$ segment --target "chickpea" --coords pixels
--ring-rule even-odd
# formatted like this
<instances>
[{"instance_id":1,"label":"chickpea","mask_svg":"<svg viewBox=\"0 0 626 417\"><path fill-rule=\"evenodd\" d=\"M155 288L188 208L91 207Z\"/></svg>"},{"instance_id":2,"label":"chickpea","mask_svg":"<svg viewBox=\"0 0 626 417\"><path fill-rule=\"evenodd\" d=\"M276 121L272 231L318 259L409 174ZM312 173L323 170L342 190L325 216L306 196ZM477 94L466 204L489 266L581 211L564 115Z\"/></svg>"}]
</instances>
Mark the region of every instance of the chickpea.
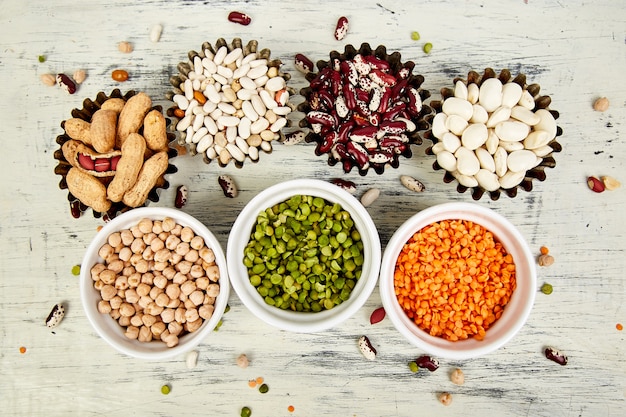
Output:
<instances>
[{"instance_id":1,"label":"chickpea","mask_svg":"<svg viewBox=\"0 0 626 417\"><path fill-rule=\"evenodd\" d=\"M108 314L110 313L112 309L110 304L109 302L104 300L100 300L98 303L98 311L103 314Z\"/></svg>"},{"instance_id":2,"label":"chickpea","mask_svg":"<svg viewBox=\"0 0 626 417\"><path fill-rule=\"evenodd\" d=\"M181 303L181 300L178 298L174 299L171 299L169 304L166 306L169 308L175 309L179 307Z\"/></svg>"},{"instance_id":3,"label":"chickpea","mask_svg":"<svg viewBox=\"0 0 626 417\"><path fill-rule=\"evenodd\" d=\"M149 270L149 266L148 261L147 261L144 259L139 259L141 260L137 261L136 265L134 265L138 273L145 273Z\"/></svg>"},{"instance_id":4,"label":"chickpea","mask_svg":"<svg viewBox=\"0 0 626 417\"><path fill-rule=\"evenodd\" d=\"M164 232L169 232L176 227L176 223L174 219L167 217L163 219L162 224L162 228Z\"/></svg>"},{"instance_id":5,"label":"chickpea","mask_svg":"<svg viewBox=\"0 0 626 417\"><path fill-rule=\"evenodd\" d=\"M195 234L193 230L189 227L183 227L180 234L180 237L183 242L189 243L195 236Z\"/></svg>"},{"instance_id":6,"label":"chickpea","mask_svg":"<svg viewBox=\"0 0 626 417\"><path fill-rule=\"evenodd\" d=\"M162 232L163 232L162 223L161 221L154 221L153 224L152 232L158 235L159 234Z\"/></svg>"},{"instance_id":7,"label":"chickpea","mask_svg":"<svg viewBox=\"0 0 626 417\"><path fill-rule=\"evenodd\" d=\"M171 255L169 262L171 265L175 265L182 261L183 260L183 256L180 255L175 252L172 252Z\"/></svg>"},{"instance_id":8,"label":"chickpea","mask_svg":"<svg viewBox=\"0 0 626 417\"><path fill-rule=\"evenodd\" d=\"M179 341L178 337L175 335L171 335L171 334L166 337L167 338L162 339L166 344L169 348L174 347L178 345Z\"/></svg>"},{"instance_id":9,"label":"chickpea","mask_svg":"<svg viewBox=\"0 0 626 417\"><path fill-rule=\"evenodd\" d=\"M164 290L163 289L156 286L155 286L150 289L149 296L154 300L156 300L156 298L159 294L164 292Z\"/></svg>"},{"instance_id":10,"label":"chickpea","mask_svg":"<svg viewBox=\"0 0 626 417\"><path fill-rule=\"evenodd\" d=\"M139 294L137 293L135 289L130 288L125 291L125 298L129 303L134 304L138 303L138 302L140 298Z\"/></svg>"},{"instance_id":11,"label":"chickpea","mask_svg":"<svg viewBox=\"0 0 626 417\"><path fill-rule=\"evenodd\" d=\"M190 246L194 249L199 250L203 248L205 244L204 243L204 239L200 236L194 236L190 242Z\"/></svg>"},{"instance_id":12,"label":"chickpea","mask_svg":"<svg viewBox=\"0 0 626 417\"><path fill-rule=\"evenodd\" d=\"M139 327L143 325L142 316L142 314L135 314L135 315L131 317L130 322L131 326Z\"/></svg>"},{"instance_id":13,"label":"chickpea","mask_svg":"<svg viewBox=\"0 0 626 417\"><path fill-rule=\"evenodd\" d=\"M185 327L188 332L192 333L196 331L202 326L203 320L200 318L199 318L194 321L190 322L187 322Z\"/></svg>"},{"instance_id":14,"label":"chickpea","mask_svg":"<svg viewBox=\"0 0 626 417\"><path fill-rule=\"evenodd\" d=\"M120 231L120 235L122 243L126 246L130 246L135 237L132 234L129 229L125 229Z\"/></svg>"},{"instance_id":15,"label":"chickpea","mask_svg":"<svg viewBox=\"0 0 626 417\"><path fill-rule=\"evenodd\" d=\"M137 288L141 281L141 274L140 274L136 272L128 276L128 283L130 288Z\"/></svg>"},{"instance_id":16,"label":"chickpea","mask_svg":"<svg viewBox=\"0 0 626 417\"><path fill-rule=\"evenodd\" d=\"M144 311L145 313L145 309L150 303L154 302L153 301L150 297L146 295L147 296L140 296L140 300L139 298L138 304Z\"/></svg>"},{"instance_id":17,"label":"chickpea","mask_svg":"<svg viewBox=\"0 0 626 417\"><path fill-rule=\"evenodd\" d=\"M169 232L173 235L180 237L181 232L183 227L179 224L176 224L172 230Z\"/></svg>"},{"instance_id":18,"label":"chickpea","mask_svg":"<svg viewBox=\"0 0 626 417\"><path fill-rule=\"evenodd\" d=\"M117 290L112 285L108 284L105 284L100 291L101 294L101 298L106 301L110 301L111 300L116 296L117 292Z\"/></svg>"},{"instance_id":19,"label":"chickpea","mask_svg":"<svg viewBox=\"0 0 626 417\"><path fill-rule=\"evenodd\" d=\"M147 272L142 274L141 282L146 284L148 285L152 285L154 277L154 274L151 272Z\"/></svg>"},{"instance_id":20,"label":"chickpea","mask_svg":"<svg viewBox=\"0 0 626 417\"><path fill-rule=\"evenodd\" d=\"M130 317L121 315L118 319L118 324L123 327L126 327L130 325ZM121 312L119 313L121 314Z\"/></svg>"},{"instance_id":21,"label":"chickpea","mask_svg":"<svg viewBox=\"0 0 626 417\"><path fill-rule=\"evenodd\" d=\"M170 299L178 299L181 293L179 285L174 283L171 283L167 285L165 289L165 293L167 294Z\"/></svg>"},{"instance_id":22,"label":"chickpea","mask_svg":"<svg viewBox=\"0 0 626 417\"><path fill-rule=\"evenodd\" d=\"M212 282L216 282L218 281L220 276L219 269L216 264L211 266L205 269L206 275Z\"/></svg>"},{"instance_id":23,"label":"chickpea","mask_svg":"<svg viewBox=\"0 0 626 417\"><path fill-rule=\"evenodd\" d=\"M168 282L168 279L163 275L159 275L155 277L153 283L156 287L163 289L167 286Z\"/></svg>"},{"instance_id":24,"label":"chickpea","mask_svg":"<svg viewBox=\"0 0 626 417\"><path fill-rule=\"evenodd\" d=\"M201 259L199 256L198 251L192 249L187 252L187 253L184 257L184 259L190 262L194 263Z\"/></svg>"},{"instance_id":25,"label":"chickpea","mask_svg":"<svg viewBox=\"0 0 626 417\"><path fill-rule=\"evenodd\" d=\"M138 338L139 334L139 328L136 326L132 325L127 327L125 333L124 333L126 337L133 340Z\"/></svg>"},{"instance_id":26,"label":"chickpea","mask_svg":"<svg viewBox=\"0 0 626 417\"><path fill-rule=\"evenodd\" d=\"M120 308L121 304L123 303L123 299L118 295L116 295L110 300L109 301L111 305L112 309L116 310Z\"/></svg>"},{"instance_id":27,"label":"chickpea","mask_svg":"<svg viewBox=\"0 0 626 417\"><path fill-rule=\"evenodd\" d=\"M147 247L142 253L142 258L146 260L146 261L150 261L154 260L154 252L152 248L153 247Z\"/></svg>"},{"instance_id":28,"label":"chickpea","mask_svg":"<svg viewBox=\"0 0 626 417\"><path fill-rule=\"evenodd\" d=\"M175 319L177 322L184 323L186 322L185 314L186 310L184 307L180 307L175 310Z\"/></svg>"},{"instance_id":29,"label":"chickpea","mask_svg":"<svg viewBox=\"0 0 626 417\"><path fill-rule=\"evenodd\" d=\"M214 306L212 305L202 305L198 310L199 316L204 319L208 320L212 317L214 310Z\"/></svg>"},{"instance_id":30,"label":"chickpea","mask_svg":"<svg viewBox=\"0 0 626 417\"><path fill-rule=\"evenodd\" d=\"M452 395L449 393L446 392L439 394L438 398L441 403L445 406L449 406L451 404L452 400Z\"/></svg>"},{"instance_id":31,"label":"chickpea","mask_svg":"<svg viewBox=\"0 0 626 417\"><path fill-rule=\"evenodd\" d=\"M151 269L161 273L162 275L162 271L169 266L169 263L167 261L163 262L158 262L154 261L151 265Z\"/></svg>"},{"instance_id":32,"label":"chickpea","mask_svg":"<svg viewBox=\"0 0 626 417\"><path fill-rule=\"evenodd\" d=\"M169 323L174 322L175 318L175 310L171 308L167 308L160 314L161 320L165 323Z\"/></svg>"},{"instance_id":33,"label":"chickpea","mask_svg":"<svg viewBox=\"0 0 626 417\"><path fill-rule=\"evenodd\" d=\"M114 249L110 244L106 243L99 249L98 254L98 255L106 261L107 259L115 253Z\"/></svg>"},{"instance_id":34,"label":"chickpea","mask_svg":"<svg viewBox=\"0 0 626 417\"><path fill-rule=\"evenodd\" d=\"M198 249L199 255L204 261L208 263L212 263L215 262L215 255L213 251L209 248L205 247L200 247L202 248ZM193 246L192 244L192 248L197 249Z\"/></svg>"},{"instance_id":35,"label":"chickpea","mask_svg":"<svg viewBox=\"0 0 626 417\"><path fill-rule=\"evenodd\" d=\"M139 330L139 334L137 339L141 342L148 342L152 340L152 334L151 329L145 326L142 326Z\"/></svg>"},{"instance_id":36,"label":"chickpea","mask_svg":"<svg viewBox=\"0 0 626 417\"><path fill-rule=\"evenodd\" d=\"M146 234L152 232L153 225L153 221L150 219L145 218L140 220L137 226L140 231L144 234Z\"/></svg>"},{"instance_id":37,"label":"chickpea","mask_svg":"<svg viewBox=\"0 0 626 417\"><path fill-rule=\"evenodd\" d=\"M181 274L186 275L190 273L193 264L187 261L180 261L175 267L175 269L181 273Z\"/></svg>"},{"instance_id":38,"label":"chickpea","mask_svg":"<svg viewBox=\"0 0 626 417\"><path fill-rule=\"evenodd\" d=\"M173 321L168 324L167 328L170 334L173 335L178 336L183 330L183 325L175 321Z\"/></svg>"},{"instance_id":39,"label":"chickpea","mask_svg":"<svg viewBox=\"0 0 626 417\"><path fill-rule=\"evenodd\" d=\"M181 292L187 296L197 289L196 285L194 281L185 281L180 287Z\"/></svg>"},{"instance_id":40,"label":"chickpea","mask_svg":"<svg viewBox=\"0 0 626 417\"><path fill-rule=\"evenodd\" d=\"M188 278L186 275L180 272L177 272L174 277L173 276L172 282L179 285L185 282Z\"/></svg>"},{"instance_id":41,"label":"chickpea","mask_svg":"<svg viewBox=\"0 0 626 417\"><path fill-rule=\"evenodd\" d=\"M157 236L155 233L151 232L149 233L148 233L143 236L143 240L146 245L151 245L151 243Z\"/></svg>"},{"instance_id":42,"label":"chickpea","mask_svg":"<svg viewBox=\"0 0 626 417\"><path fill-rule=\"evenodd\" d=\"M163 307L165 308L169 303L170 302L170 298L165 293L161 293L156 297L155 302L158 306Z\"/></svg>"},{"instance_id":43,"label":"chickpea","mask_svg":"<svg viewBox=\"0 0 626 417\"><path fill-rule=\"evenodd\" d=\"M216 297L218 296L220 291L220 287L218 284L212 283L207 288L206 292L208 296L212 297Z\"/></svg>"},{"instance_id":44,"label":"chickpea","mask_svg":"<svg viewBox=\"0 0 626 417\"><path fill-rule=\"evenodd\" d=\"M190 250L191 249L189 243L187 242L182 241L177 245L174 252L184 257Z\"/></svg>"},{"instance_id":45,"label":"chickpea","mask_svg":"<svg viewBox=\"0 0 626 417\"><path fill-rule=\"evenodd\" d=\"M198 289L205 290L207 289L210 282L208 278L206 277L201 277L197 279L196 280L196 286Z\"/></svg>"},{"instance_id":46,"label":"chickpea","mask_svg":"<svg viewBox=\"0 0 626 417\"><path fill-rule=\"evenodd\" d=\"M205 272L201 265L196 265L198 264L191 266L190 274L193 278L197 278L201 277L205 275Z\"/></svg>"},{"instance_id":47,"label":"chickpea","mask_svg":"<svg viewBox=\"0 0 626 417\"><path fill-rule=\"evenodd\" d=\"M121 270L122 275L129 277L134 274L136 273L136 272L135 268L131 265L126 265L122 271Z\"/></svg>"},{"instance_id":48,"label":"chickpea","mask_svg":"<svg viewBox=\"0 0 626 417\"><path fill-rule=\"evenodd\" d=\"M196 307L203 304L204 299L204 295L203 291L197 290L196 290L190 294L189 295L189 301L191 301L195 307Z\"/></svg>"},{"instance_id":49,"label":"chickpea","mask_svg":"<svg viewBox=\"0 0 626 417\"><path fill-rule=\"evenodd\" d=\"M135 315L135 308L131 305L127 303L122 303L120 306L120 314L124 317L129 317L129 318Z\"/></svg>"},{"instance_id":50,"label":"chickpea","mask_svg":"<svg viewBox=\"0 0 626 417\"><path fill-rule=\"evenodd\" d=\"M146 249L146 245L142 238L136 238L132 243L130 248L132 252L136 254L141 253Z\"/></svg>"},{"instance_id":51,"label":"chickpea","mask_svg":"<svg viewBox=\"0 0 626 417\"><path fill-rule=\"evenodd\" d=\"M216 298L215 297L211 297L205 294L205 296L203 304L208 305L214 305L215 303Z\"/></svg>"},{"instance_id":52,"label":"chickpea","mask_svg":"<svg viewBox=\"0 0 626 417\"><path fill-rule=\"evenodd\" d=\"M196 309L196 305L187 297L189 296L184 296L186 297L184 301L183 300L183 305L185 309Z\"/></svg>"},{"instance_id":53,"label":"chickpea","mask_svg":"<svg viewBox=\"0 0 626 417\"><path fill-rule=\"evenodd\" d=\"M164 309L164 308L158 305L154 302L150 302L144 309L145 313L154 316L159 316Z\"/></svg>"},{"instance_id":54,"label":"chickpea","mask_svg":"<svg viewBox=\"0 0 626 417\"><path fill-rule=\"evenodd\" d=\"M163 249L160 250L155 253L154 258L155 262L164 263L168 262L168 261L171 257L171 253L169 249Z\"/></svg>"},{"instance_id":55,"label":"chickpea","mask_svg":"<svg viewBox=\"0 0 626 417\"><path fill-rule=\"evenodd\" d=\"M174 235L170 235L165 241L165 247L170 250L175 250L177 246L181 241L179 237Z\"/></svg>"},{"instance_id":56,"label":"chickpea","mask_svg":"<svg viewBox=\"0 0 626 417\"><path fill-rule=\"evenodd\" d=\"M167 266L162 272L163 275L169 280L173 279L176 273L176 270L171 266Z\"/></svg>"},{"instance_id":57,"label":"chickpea","mask_svg":"<svg viewBox=\"0 0 626 417\"><path fill-rule=\"evenodd\" d=\"M159 321L156 321L150 328L152 334L156 337L161 337L162 333L166 331L166 326L163 322Z\"/></svg>"},{"instance_id":58,"label":"chickpea","mask_svg":"<svg viewBox=\"0 0 626 417\"><path fill-rule=\"evenodd\" d=\"M119 290L124 290L128 289L129 285L128 284L128 279L127 277L122 275L123 276L118 276L116 280L115 281L115 288Z\"/></svg>"},{"instance_id":59,"label":"chickpea","mask_svg":"<svg viewBox=\"0 0 626 417\"><path fill-rule=\"evenodd\" d=\"M139 227L135 225L130 228L130 231L134 237L135 238L142 238L143 234L143 233L139 228Z\"/></svg>"},{"instance_id":60,"label":"chickpea","mask_svg":"<svg viewBox=\"0 0 626 417\"><path fill-rule=\"evenodd\" d=\"M105 284L104 284L102 280L98 280L94 282L94 288L99 291L100 291Z\"/></svg>"},{"instance_id":61,"label":"chickpea","mask_svg":"<svg viewBox=\"0 0 626 417\"><path fill-rule=\"evenodd\" d=\"M157 252L165 247L165 243L164 240L163 240L158 237L156 237L151 241L150 246L153 252Z\"/></svg>"},{"instance_id":62,"label":"chickpea","mask_svg":"<svg viewBox=\"0 0 626 417\"><path fill-rule=\"evenodd\" d=\"M149 314L143 314L141 318L142 318L142 321L145 326L150 327L156 323L158 321L157 317L153 316Z\"/></svg>"},{"instance_id":63,"label":"chickpea","mask_svg":"<svg viewBox=\"0 0 626 417\"><path fill-rule=\"evenodd\" d=\"M90 271L93 282L99 280L99 275L102 271L106 269L105 265L101 263L97 263L92 267Z\"/></svg>"},{"instance_id":64,"label":"chickpea","mask_svg":"<svg viewBox=\"0 0 626 417\"><path fill-rule=\"evenodd\" d=\"M463 385L464 383L464 375L462 371L462 370L457 368L450 374L450 378L451 382L457 385Z\"/></svg>"},{"instance_id":65,"label":"chickpea","mask_svg":"<svg viewBox=\"0 0 626 417\"><path fill-rule=\"evenodd\" d=\"M113 309L109 314L109 315L112 319L117 320L121 317L121 315L119 311L119 309Z\"/></svg>"}]
</instances>

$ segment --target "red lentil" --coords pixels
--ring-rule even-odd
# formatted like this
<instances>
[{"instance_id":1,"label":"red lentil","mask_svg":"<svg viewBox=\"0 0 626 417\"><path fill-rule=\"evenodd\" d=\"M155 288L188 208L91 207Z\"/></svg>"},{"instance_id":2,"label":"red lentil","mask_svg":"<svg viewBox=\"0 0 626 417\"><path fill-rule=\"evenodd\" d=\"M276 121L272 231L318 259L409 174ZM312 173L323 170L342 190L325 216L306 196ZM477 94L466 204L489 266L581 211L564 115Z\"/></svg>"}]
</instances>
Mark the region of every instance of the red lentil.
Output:
<instances>
[{"instance_id":1,"label":"red lentil","mask_svg":"<svg viewBox=\"0 0 626 417\"><path fill-rule=\"evenodd\" d=\"M623 325L621 323L617 323L616 325L616 329L619 331L622 331L623 329Z\"/></svg>"},{"instance_id":2,"label":"red lentil","mask_svg":"<svg viewBox=\"0 0 626 417\"><path fill-rule=\"evenodd\" d=\"M287 409L288 409L289 412L293 412L295 411L295 407L293 405L289 405Z\"/></svg>"},{"instance_id":3,"label":"red lentil","mask_svg":"<svg viewBox=\"0 0 626 417\"><path fill-rule=\"evenodd\" d=\"M26 347L22 346L19 348L19 352L22 354L25 354L27 350Z\"/></svg>"},{"instance_id":4,"label":"red lentil","mask_svg":"<svg viewBox=\"0 0 626 417\"><path fill-rule=\"evenodd\" d=\"M427 226L413 235L403 248L396 263L394 278L394 288L399 303L404 311L419 327L432 335L455 341L473 337L480 340L484 337L488 328L500 317L516 286L516 270L512 257L490 231L475 223L463 220L445 220Z\"/></svg>"},{"instance_id":5,"label":"red lentil","mask_svg":"<svg viewBox=\"0 0 626 417\"><path fill-rule=\"evenodd\" d=\"M545 246L541 246L540 251L541 255L545 255L549 254L549 249Z\"/></svg>"}]
</instances>

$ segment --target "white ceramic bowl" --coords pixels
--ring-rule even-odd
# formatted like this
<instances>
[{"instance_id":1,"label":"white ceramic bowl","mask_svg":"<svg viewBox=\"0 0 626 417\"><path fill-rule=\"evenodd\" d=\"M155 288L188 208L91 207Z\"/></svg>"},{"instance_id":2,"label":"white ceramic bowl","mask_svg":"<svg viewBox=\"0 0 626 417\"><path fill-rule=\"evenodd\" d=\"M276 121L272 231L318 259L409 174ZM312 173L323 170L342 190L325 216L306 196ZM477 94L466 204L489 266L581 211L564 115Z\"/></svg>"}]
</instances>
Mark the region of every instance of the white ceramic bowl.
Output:
<instances>
[{"instance_id":1,"label":"white ceramic bowl","mask_svg":"<svg viewBox=\"0 0 626 417\"><path fill-rule=\"evenodd\" d=\"M520 232L505 218L492 210L473 203L445 203L428 208L414 215L398 228L387 245L382 260L379 285L381 299L387 314L398 331L411 343L428 353L439 357L458 360L477 357L494 351L512 339L525 323L532 309L536 293L536 273L535 262L528 246ZM397 300L394 289L394 271L397 259L402 248L415 232L432 223L447 219L463 219L475 222L493 233L496 238L512 256L516 267L516 276L517 286L501 316L487 331L484 340L469 339L458 341L449 341L443 338L432 336L420 328L404 313Z\"/></svg>"},{"instance_id":2,"label":"white ceramic bowl","mask_svg":"<svg viewBox=\"0 0 626 417\"><path fill-rule=\"evenodd\" d=\"M227 256L230 280L234 290L247 308L257 317L267 323L280 329L294 332L311 333L326 330L339 324L353 315L366 301L371 294L377 282L381 256L380 240L376 227L368 212L356 198L336 185L321 180L305 179L284 182L267 188L252 199L244 208L237 218L231 230L227 247ZM259 213L269 207L287 200L295 195L308 195L320 197L330 202L337 203L349 212L360 234L364 247L364 262L361 276L351 293L349 299L331 309L318 312L295 312L268 305L249 281L248 271L243 262L244 250L250 239L250 235Z\"/></svg>"},{"instance_id":3,"label":"white ceramic bowl","mask_svg":"<svg viewBox=\"0 0 626 417\"><path fill-rule=\"evenodd\" d=\"M98 334L117 351L133 357L149 360L160 360L170 358L190 351L211 333L221 318L228 302L229 292L229 283L225 257L224 253L218 241L205 225L191 216L179 210L169 208L147 207L130 210L116 217L105 225L96 235L86 250L81 266L80 283L80 291L83 307L89 321ZM197 331L185 335L180 338L177 346L169 348L162 341L141 342L127 338L124 334L124 329L107 314L103 314L98 311L97 305L101 298L100 293L94 287L90 271L93 265L104 260L97 255L100 247L104 244L111 233L136 225L141 219L146 218L154 220L161 220L168 216L175 220L179 225L191 227L195 234L201 236L204 240L206 245L213 250L220 273L220 292L215 302L215 309L211 318L205 321Z\"/></svg>"}]
</instances>

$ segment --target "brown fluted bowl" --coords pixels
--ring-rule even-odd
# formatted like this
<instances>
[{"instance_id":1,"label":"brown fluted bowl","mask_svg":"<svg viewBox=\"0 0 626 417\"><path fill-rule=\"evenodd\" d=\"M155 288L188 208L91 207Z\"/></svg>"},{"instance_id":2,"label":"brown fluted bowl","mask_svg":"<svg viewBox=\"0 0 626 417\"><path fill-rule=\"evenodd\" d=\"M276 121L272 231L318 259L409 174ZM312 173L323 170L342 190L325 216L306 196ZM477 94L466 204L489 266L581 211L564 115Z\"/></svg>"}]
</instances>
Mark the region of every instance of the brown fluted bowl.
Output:
<instances>
[{"instance_id":1,"label":"brown fluted bowl","mask_svg":"<svg viewBox=\"0 0 626 417\"><path fill-rule=\"evenodd\" d=\"M155 106L147 95L132 90L122 94L119 89L115 89L108 95L103 92L98 93L95 100L85 98L82 109L72 109L71 118L60 123L65 132L55 138L60 147L53 154L58 163L53 172L61 177L58 187L62 190L68 190L68 199L72 216L77 219L90 208L95 218L103 218L106 222L119 214L136 207L143 206L149 201L159 202L159 189L169 189L169 183L164 176L177 172L177 168L171 163L171 159L178 155L177 150L169 147L175 136L167 131L168 119L163 116L161 106ZM92 130L101 132L105 124L108 132L117 128L119 116L129 100L137 95L133 103L136 111L126 110L129 116L126 120L136 120L129 129L137 134L123 149L118 134L95 134ZM123 171L126 175L130 166L130 173L123 182L121 176L116 181L114 202L109 199L108 191L117 172L117 166L125 152L127 156L138 148L143 155L129 156L123 164ZM101 139L94 143L93 136L111 138L111 143L104 148ZM108 111L97 113L97 130L92 124L94 115L101 110ZM144 132L144 121L151 126ZM143 139L144 145L140 145L145 134L150 140ZM101 121L108 117L109 124Z\"/></svg>"},{"instance_id":2,"label":"brown fluted bowl","mask_svg":"<svg viewBox=\"0 0 626 417\"><path fill-rule=\"evenodd\" d=\"M420 89L425 77L413 73L416 64L411 61L402 62L399 51L388 54L385 46L381 45L374 49L364 42L358 50L352 45L346 45L343 53L332 50L329 61L318 61L316 65L319 71L307 73L306 78L310 84L299 92L306 99L298 106L298 110L305 113L305 118L301 120L300 127L309 129L305 141L317 143L315 153L319 156L327 153L329 166L341 163L346 174L356 167L360 175L365 176L371 167L377 174L382 174L387 166L398 168L400 157L410 158L412 154L410 144L422 144L421 133L429 129L430 125L425 116L432 112L431 108L423 103L430 95L429 91Z\"/></svg>"},{"instance_id":3,"label":"brown fluted bowl","mask_svg":"<svg viewBox=\"0 0 626 417\"><path fill-rule=\"evenodd\" d=\"M232 162L239 168L243 167L245 161L258 162L260 152L271 154L275 141L284 139L282 128L291 126L287 116L293 109L293 105L288 101L295 91L286 85L291 76L279 70L283 63L278 59L271 59L271 50L259 48L256 39L243 44L241 38L234 38L230 44L220 37L214 44L204 41L199 52L192 50L187 53L188 60L179 63L177 67L178 73L170 78L170 84L175 88L166 94L166 98L175 104L167 110L167 114L173 121L171 131L177 133L179 145L186 147L191 155L201 155L207 164L215 159L222 168Z\"/></svg>"},{"instance_id":4,"label":"brown fluted bowl","mask_svg":"<svg viewBox=\"0 0 626 417\"><path fill-rule=\"evenodd\" d=\"M428 102L436 112L428 118L432 127L423 136L434 144L426 150L426 154L436 156L437 160L433 164L433 169L445 171L443 179L445 183L457 182L457 192L463 193L469 190L474 200L480 200L485 193L495 202L503 193L514 199L520 189L529 192L533 189L533 180L545 181L546 177L545 169L555 167L556 163L553 154L563 149L557 140L564 131L556 124L560 114L549 107L551 103L550 96L540 94L540 86L536 84L527 84L526 75L520 73L514 78L508 69L503 69L498 75L492 68L486 68L482 74L470 70L466 79L455 77L453 86L441 89L442 100ZM494 94L501 86L502 104L494 109L498 103L493 101ZM472 105L476 104L483 109L470 108L456 99L467 100ZM468 153L468 148L478 160L478 173L470 175L477 168L476 163ZM467 119L467 111L473 111L471 117ZM463 173L458 163L462 159ZM459 146L465 148L459 155ZM483 142L486 133L487 140Z\"/></svg>"}]
</instances>

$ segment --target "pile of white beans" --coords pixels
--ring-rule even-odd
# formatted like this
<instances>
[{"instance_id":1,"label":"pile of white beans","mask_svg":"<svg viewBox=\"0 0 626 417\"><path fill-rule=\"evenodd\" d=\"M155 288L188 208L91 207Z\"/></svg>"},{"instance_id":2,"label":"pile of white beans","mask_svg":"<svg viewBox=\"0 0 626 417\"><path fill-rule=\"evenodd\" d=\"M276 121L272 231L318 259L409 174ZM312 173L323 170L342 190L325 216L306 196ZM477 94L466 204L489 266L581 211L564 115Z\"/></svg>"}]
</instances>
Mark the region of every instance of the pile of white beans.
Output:
<instances>
[{"instance_id":1,"label":"pile of white beans","mask_svg":"<svg viewBox=\"0 0 626 417\"><path fill-rule=\"evenodd\" d=\"M439 140L431 149L436 156L438 165L449 172L462 185L469 188L478 187L490 192L500 189L510 189L520 184L528 171L539 165L545 157L554 150L548 145L557 136L557 127L555 117L546 109L535 109L535 100L527 90L515 82L502 83L498 78L487 78L479 86L475 83L467 84L460 80L455 83L454 95L445 99L442 105L442 111L435 116L432 123L432 135Z\"/></svg>"},{"instance_id":2,"label":"pile of white beans","mask_svg":"<svg viewBox=\"0 0 626 417\"><path fill-rule=\"evenodd\" d=\"M192 150L199 154L205 154L208 161L218 159L221 165L226 165L233 159L241 164L247 157L255 162L259 157L259 149L269 153L272 149L272 141L278 139L280 130L287 125L287 116L293 109L288 105L289 95L285 79L279 72L278 68L256 52L245 53L243 48L238 47L231 50L226 46L222 46L214 53L209 49L204 49L204 56L196 55L189 63L191 69L179 87L183 94L175 94L172 99L180 110L184 111L184 115L176 125L176 130L181 132L181 137Z\"/></svg>"},{"instance_id":3,"label":"pile of white beans","mask_svg":"<svg viewBox=\"0 0 626 417\"><path fill-rule=\"evenodd\" d=\"M109 234L107 241L98 251L103 261L92 266L90 271L94 286L100 293L101 299L97 304L100 313L109 315L123 327L126 337L144 342L161 339L168 347L176 346L181 336L198 330L204 322L212 317L216 298L220 292L220 272L215 260L215 254L191 228L182 226L170 218L159 220L142 219L137 225Z\"/></svg>"}]
</instances>

